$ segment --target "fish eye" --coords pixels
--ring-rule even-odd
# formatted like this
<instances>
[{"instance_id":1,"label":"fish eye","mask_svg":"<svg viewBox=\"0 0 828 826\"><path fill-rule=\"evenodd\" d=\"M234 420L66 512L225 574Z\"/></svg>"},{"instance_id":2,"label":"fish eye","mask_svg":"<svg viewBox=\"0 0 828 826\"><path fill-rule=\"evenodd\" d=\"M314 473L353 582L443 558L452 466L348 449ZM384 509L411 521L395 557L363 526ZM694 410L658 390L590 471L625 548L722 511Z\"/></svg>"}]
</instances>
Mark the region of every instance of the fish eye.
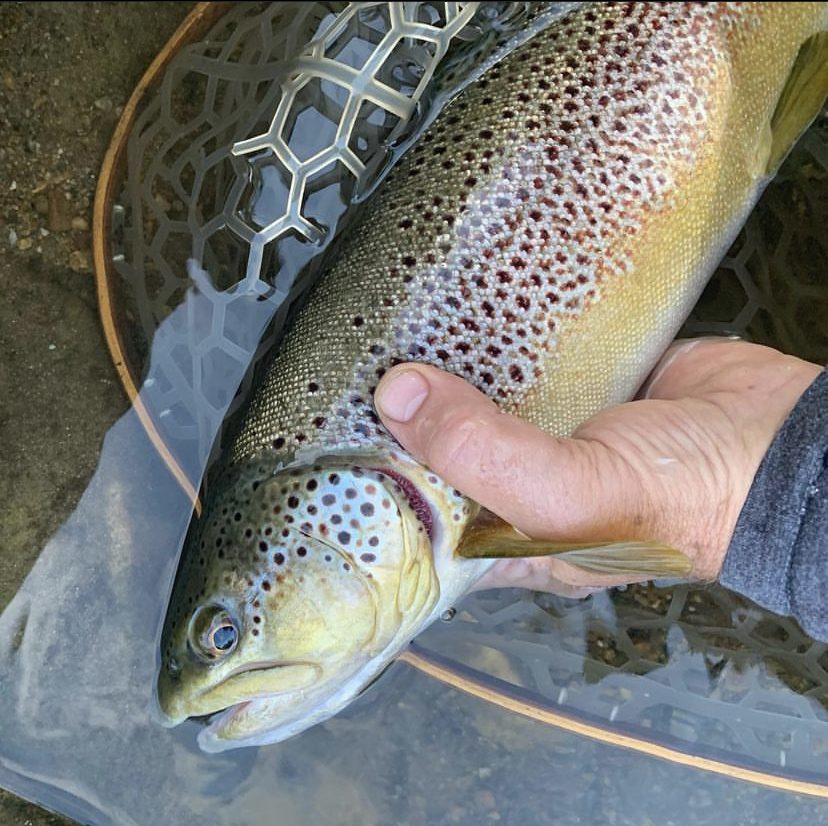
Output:
<instances>
[{"instance_id":1,"label":"fish eye","mask_svg":"<svg viewBox=\"0 0 828 826\"><path fill-rule=\"evenodd\" d=\"M231 624L226 625L221 625L216 628L211 630L207 640L214 648L223 652L228 651L231 647L235 645L237 634L235 627Z\"/></svg>"},{"instance_id":2,"label":"fish eye","mask_svg":"<svg viewBox=\"0 0 828 826\"><path fill-rule=\"evenodd\" d=\"M224 657L233 651L238 643L239 631L237 624L226 609L220 606L213 605L200 607L193 615L190 622L189 644L192 650L201 657L211 661Z\"/></svg>"}]
</instances>

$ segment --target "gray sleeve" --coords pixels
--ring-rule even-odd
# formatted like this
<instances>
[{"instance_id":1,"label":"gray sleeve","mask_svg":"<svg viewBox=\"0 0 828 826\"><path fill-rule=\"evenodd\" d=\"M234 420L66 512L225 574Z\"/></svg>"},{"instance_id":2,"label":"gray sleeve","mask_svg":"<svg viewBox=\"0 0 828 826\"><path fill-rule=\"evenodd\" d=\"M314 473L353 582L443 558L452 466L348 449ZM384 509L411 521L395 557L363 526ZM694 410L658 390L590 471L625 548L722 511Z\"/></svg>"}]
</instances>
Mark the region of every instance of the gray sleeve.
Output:
<instances>
[{"instance_id":1,"label":"gray sleeve","mask_svg":"<svg viewBox=\"0 0 828 826\"><path fill-rule=\"evenodd\" d=\"M758 470L739 518L720 576L720 583L778 614L793 616L810 636L828 642L828 372L826 368L799 400L773 441Z\"/></svg>"}]
</instances>

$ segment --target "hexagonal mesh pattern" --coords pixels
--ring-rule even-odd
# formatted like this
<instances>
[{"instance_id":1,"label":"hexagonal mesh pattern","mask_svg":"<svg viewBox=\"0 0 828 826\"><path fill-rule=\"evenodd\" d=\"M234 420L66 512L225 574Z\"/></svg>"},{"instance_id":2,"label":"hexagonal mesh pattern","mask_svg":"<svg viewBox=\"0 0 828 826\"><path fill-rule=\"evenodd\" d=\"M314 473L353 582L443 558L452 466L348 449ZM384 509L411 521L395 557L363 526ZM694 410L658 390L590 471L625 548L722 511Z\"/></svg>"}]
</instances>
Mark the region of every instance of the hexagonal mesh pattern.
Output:
<instances>
[{"instance_id":1,"label":"hexagonal mesh pattern","mask_svg":"<svg viewBox=\"0 0 828 826\"><path fill-rule=\"evenodd\" d=\"M817 771L813 761L828 750L828 648L810 639L790 620L773 616L721 588L635 586L580 602L522 591L485 593L466 601L451 624L432 627L414 645L427 656L437 655L491 676L511 694L516 686L528 702L602 725L635 731L649 739L771 772L811 775Z\"/></svg>"},{"instance_id":2,"label":"hexagonal mesh pattern","mask_svg":"<svg viewBox=\"0 0 828 826\"><path fill-rule=\"evenodd\" d=\"M348 222L389 164L445 100L483 66L572 4L495 3L315 4L235 5L204 41L185 48L169 66L158 93L147 102L129 139L127 173L115 210L112 240L122 327L133 364L145 364L151 338L153 370L141 394L190 479L199 478L222 418L246 397L253 372L232 399L249 363L274 344L290 312L319 272L320 253ZM634 588L577 602L524 592L494 592L467 599L454 621L431 629L417 641L421 650L458 662L524 693L531 701L681 744L693 752L725 753L744 763L783 773L817 774L813 761L828 749L828 653L791 622L770 616L720 588ZM828 186L828 119L822 117L797 147L726 257L685 327L685 335L735 333L820 361L828 361ZM202 263L190 273L199 288L185 274L189 257Z\"/></svg>"},{"instance_id":3,"label":"hexagonal mesh pattern","mask_svg":"<svg viewBox=\"0 0 828 826\"><path fill-rule=\"evenodd\" d=\"M790 352L817 363L828 363L828 285L826 281L828 250L828 111L824 111L796 146L718 269L686 324L683 335L733 334Z\"/></svg>"}]
</instances>

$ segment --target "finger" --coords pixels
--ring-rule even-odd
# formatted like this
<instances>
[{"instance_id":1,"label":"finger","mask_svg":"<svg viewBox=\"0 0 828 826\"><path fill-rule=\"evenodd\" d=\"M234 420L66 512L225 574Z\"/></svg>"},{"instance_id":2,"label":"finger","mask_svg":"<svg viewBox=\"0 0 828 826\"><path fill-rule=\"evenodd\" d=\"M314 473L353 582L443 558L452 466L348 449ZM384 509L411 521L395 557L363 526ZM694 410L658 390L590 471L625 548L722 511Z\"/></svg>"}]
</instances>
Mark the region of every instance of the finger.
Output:
<instances>
[{"instance_id":1,"label":"finger","mask_svg":"<svg viewBox=\"0 0 828 826\"><path fill-rule=\"evenodd\" d=\"M532 537L578 541L619 539L611 531L621 522L627 523L636 511L630 499L638 489L628 469L604 444L587 440L556 439L535 426L500 411L491 400L462 379L429 366L408 364L395 367L382 379L375 396L375 406L384 423L404 447L453 486Z\"/></svg>"}]
</instances>

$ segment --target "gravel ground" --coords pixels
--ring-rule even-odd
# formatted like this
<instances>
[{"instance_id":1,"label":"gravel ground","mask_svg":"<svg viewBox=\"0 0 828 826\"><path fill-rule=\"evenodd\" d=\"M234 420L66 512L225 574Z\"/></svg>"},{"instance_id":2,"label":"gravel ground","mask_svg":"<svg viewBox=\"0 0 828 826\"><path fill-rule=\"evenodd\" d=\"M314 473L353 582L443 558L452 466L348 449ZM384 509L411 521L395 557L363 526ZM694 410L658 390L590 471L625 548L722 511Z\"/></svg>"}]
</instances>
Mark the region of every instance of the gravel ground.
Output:
<instances>
[{"instance_id":1,"label":"gravel ground","mask_svg":"<svg viewBox=\"0 0 828 826\"><path fill-rule=\"evenodd\" d=\"M121 109L149 63L192 6L188 3L48 3L0 3L0 210L0 293L6 298L0 305L0 399L0 494L3 543L0 547L0 611L8 604L46 540L74 509L96 465L101 441L108 427L127 408L100 329L91 260L90 231L92 205L98 171ZM53 826L69 822L0 791L0 825Z\"/></svg>"}]
</instances>

